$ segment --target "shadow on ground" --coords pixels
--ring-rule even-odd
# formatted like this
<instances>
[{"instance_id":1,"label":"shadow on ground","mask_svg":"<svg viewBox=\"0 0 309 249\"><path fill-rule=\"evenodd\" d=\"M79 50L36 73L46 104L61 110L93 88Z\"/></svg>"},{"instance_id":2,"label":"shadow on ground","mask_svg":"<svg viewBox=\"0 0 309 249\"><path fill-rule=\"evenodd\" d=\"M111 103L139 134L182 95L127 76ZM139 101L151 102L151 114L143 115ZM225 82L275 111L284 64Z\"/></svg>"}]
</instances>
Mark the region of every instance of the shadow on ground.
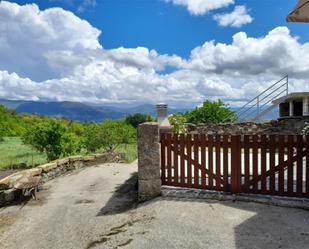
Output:
<instances>
[{"instance_id":1,"label":"shadow on ground","mask_svg":"<svg viewBox=\"0 0 309 249\"><path fill-rule=\"evenodd\" d=\"M110 215L122 213L127 211L133 208L137 207L137 190L138 186L137 183L138 177L136 172L130 175L132 176L128 179L122 184L117 186L112 196L108 201L105 206L101 209L97 215L97 216Z\"/></svg>"},{"instance_id":2,"label":"shadow on ground","mask_svg":"<svg viewBox=\"0 0 309 249\"><path fill-rule=\"evenodd\" d=\"M240 222L233 227L234 238L234 242L231 248L243 249L248 248L292 248L307 249L309 242L309 212L305 210L299 209L271 206L263 204L242 202L223 201L211 200L192 199L165 197L160 197L151 201L143 203L142 206L151 205L162 200L166 201L189 202L189 203L198 202L204 203L210 205L212 209L217 208L212 204L216 203L227 207L225 212L231 212L233 209ZM137 197L137 173L134 174L122 184L117 186L112 196L104 207L98 212L97 216L102 216L118 214L128 211L138 206ZM225 216L224 212L220 214Z\"/></svg>"},{"instance_id":3,"label":"shadow on ground","mask_svg":"<svg viewBox=\"0 0 309 249\"><path fill-rule=\"evenodd\" d=\"M250 202L241 202L210 200L169 197L162 197L149 202L147 205L160 200L178 202L187 202L191 203L195 202L204 203L210 205L212 209L216 209L213 204L219 204L228 207L227 212L231 212L231 209L240 210L236 212L236 216L241 217L247 212L251 213L249 218L244 220L233 228L234 238L234 245L231 245L231 248L242 249L252 248L257 249L263 249L268 248L273 249L277 248L296 249L307 249L309 244L309 211L301 209L275 206Z\"/></svg>"}]
</instances>

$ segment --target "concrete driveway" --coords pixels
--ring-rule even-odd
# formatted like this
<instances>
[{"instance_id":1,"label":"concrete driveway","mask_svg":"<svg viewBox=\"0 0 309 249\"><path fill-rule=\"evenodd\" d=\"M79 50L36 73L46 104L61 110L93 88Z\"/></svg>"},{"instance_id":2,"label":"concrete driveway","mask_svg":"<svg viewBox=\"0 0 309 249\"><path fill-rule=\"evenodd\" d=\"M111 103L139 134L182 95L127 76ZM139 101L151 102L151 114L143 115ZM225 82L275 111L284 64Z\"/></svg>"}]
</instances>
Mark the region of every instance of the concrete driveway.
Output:
<instances>
[{"instance_id":1,"label":"concrete driveway","mask_svg":"<svg viewBox=\"0 0 309 249\"><path fill-rule=\"evenodd\" d=\"M0 209L0 248L25 248L29 249L58 248L84 248L151 248L155 249L162 248L273 248L308 248L309 240L309 212L304 210L275 207L252 203L185 200L181 199L159 198L141 205L136 206L136 163L130 165L124 164L107 164L91 167L50 181L38 195L38 201L30 201L24 206L17 205Z\"/></svg>"}]
</instances>

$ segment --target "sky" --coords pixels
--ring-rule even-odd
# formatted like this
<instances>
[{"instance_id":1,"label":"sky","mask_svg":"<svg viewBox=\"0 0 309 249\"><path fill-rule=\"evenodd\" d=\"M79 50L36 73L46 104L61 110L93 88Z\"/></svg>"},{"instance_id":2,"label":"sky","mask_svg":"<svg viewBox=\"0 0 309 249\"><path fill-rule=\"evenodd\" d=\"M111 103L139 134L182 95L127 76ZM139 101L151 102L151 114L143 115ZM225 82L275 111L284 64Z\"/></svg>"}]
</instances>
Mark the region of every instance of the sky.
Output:
<instances>
[{"instance_id":1,"label":"sky","mask_svg":"<svg viewBox=\"0 0 309 249\"><path fill-rule=\"evenodd\" d=\"M0 1L0 98L26 100L75 101L101 104L108 103L117 103L132 104L165 102L173 105L183 106L200 104L204 99L214 100L221 99L235 106L241 104L264 90L267 86L288 74L291 78L291 91L309 91L309 24L299 23L286 23L285 18L296 4L297 0L100 0L17 0L15 1Z\"/></svg>"}]
</instances>

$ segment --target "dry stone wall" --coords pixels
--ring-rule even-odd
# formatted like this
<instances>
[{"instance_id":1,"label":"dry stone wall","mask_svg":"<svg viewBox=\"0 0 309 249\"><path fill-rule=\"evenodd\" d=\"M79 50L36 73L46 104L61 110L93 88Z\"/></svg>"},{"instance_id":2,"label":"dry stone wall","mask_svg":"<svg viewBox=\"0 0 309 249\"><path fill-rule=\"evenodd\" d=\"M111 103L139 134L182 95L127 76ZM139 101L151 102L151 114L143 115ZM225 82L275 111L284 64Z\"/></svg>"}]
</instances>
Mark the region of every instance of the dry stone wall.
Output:
<instances>
[{"instance_id":1,"label":"dry stone wall","mask_svg":"<svg viewBox=\"0 0 309 249\"><path fill-rule=\"evenodd\" d=\"M21 196L21 190L14 188L22 181L24 185L29 179L29 183L33 177L41 177L40 183L42 184L52 179L65 174L73 170L80 169L89 166L102 163L113 162L115 163L124 162L125 158L125 154L121 153L106 153L104 154L99 154L91 156L74 156L57 160L31 169L20 171L8 176L0 181L0 207L14 201Z\"/></svg>"},{"instance_id":2,"label":"dry stone wall","mask_svg":"<svg viewBox=\"0 0 309 249\"><path fill-rule=\"evenodd\" d=\"M206 124L188 125L188 132L191 133L221 135L225 134L242 135L258 135L267 134L265 135L274 134L281 134L285 135L292 134L301 134L303 128L306 124L305 120L292 119L290 120L275 120L270 122L264 123L244 122L246 123L235 123L213 124Z\"/></svg>"}]
</instances>

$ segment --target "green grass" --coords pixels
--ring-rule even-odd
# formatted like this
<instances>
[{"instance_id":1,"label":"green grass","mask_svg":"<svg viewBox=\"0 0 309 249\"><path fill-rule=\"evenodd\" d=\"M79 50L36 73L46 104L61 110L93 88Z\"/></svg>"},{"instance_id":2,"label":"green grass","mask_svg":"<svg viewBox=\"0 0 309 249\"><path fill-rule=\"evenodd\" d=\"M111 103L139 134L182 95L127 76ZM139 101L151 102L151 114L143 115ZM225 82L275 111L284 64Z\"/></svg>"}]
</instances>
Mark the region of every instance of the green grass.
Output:
<instances>
[{"instance_id":1,"label":"green grass","mask_svg":"<svg viewBox=\"0 0 309 249\"><path fill-rule=\"evenodd\" d=\"M20 137L5 137L3 142L0 142L0 169L8 169L14 167L12 166L18 164L22 163L26 163L33 166L40 164L42 164L46 162L46 157L44 154L40 153L33 149L29 146L23 144Z\"/></svg>"},{"instance_id":2,"label":"green grass","mask_svg":"<svg viewBox=\"0 0 309 249\"><path fill-rule=\"evenodd\" d=\"M130 163L137 159L137 144L135 143L133 144L123 144L119 145L116 149L116 152L125 153L126 157L127 158L125 158L128 163Z\"/></svg>"},{"instance_id":3,"label":"green grass","mask_svg":"<svg viewBox=\"0 0 309 249\"><path fill-rule=\"evenodd\" d=\"M16 165L23 163L27 163L28 165L35 166L41 164L47 163L46 156L42 153L38 152L27 145L24 145L20 137L5 137L3 142L0 142L0 169L5 169L16 168ZM116 152L125 153L126 155L126 162L130 163L137 159L137 147L136 143L132 144L122 144L116 148ZM80 154L87 154L85 151Z\"/></svg>"}]
</instances>

